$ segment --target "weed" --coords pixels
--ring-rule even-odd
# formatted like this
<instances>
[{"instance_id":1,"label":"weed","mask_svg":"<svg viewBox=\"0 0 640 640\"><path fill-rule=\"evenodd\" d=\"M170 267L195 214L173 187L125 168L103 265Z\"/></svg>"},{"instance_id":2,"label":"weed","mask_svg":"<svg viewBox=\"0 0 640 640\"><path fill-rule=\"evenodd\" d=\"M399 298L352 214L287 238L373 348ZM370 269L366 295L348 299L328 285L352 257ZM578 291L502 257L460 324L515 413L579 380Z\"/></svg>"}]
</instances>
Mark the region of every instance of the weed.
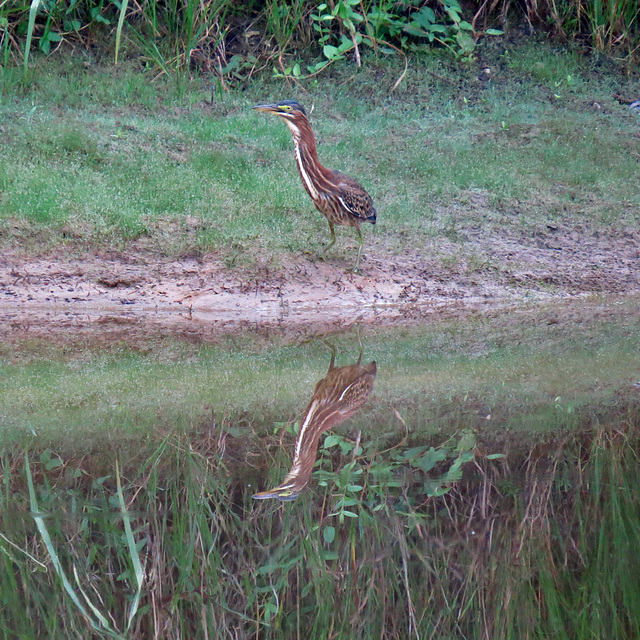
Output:
<instances>
[{"instance_id":1,"label":"weed","mask_svg":"<svg viewBox=\"0 0 640 640\"><path fill-rule=\"evenodd\" d=\"M568 637L585 638L615 630L616 638L636 638L639 628L636 559L640 550L637 464L637 414L614 418L609 427L512 450L505 456L487 455L471 434L459 434L455 439L412 445L401 442L379 451L365 438L358 446L341 436L325 442L324 454L335 470L315 473L327 484L286 505L252 503L240 452L224 434L234 423L224 422L218 431L189 436L175 434L141 444L117 466L112 450L72 457L31 447L28 458L4 450L0 456L2 532L0 536L0 620L5 630L29 637L106 637L152 637L157 631L170 638L179 632L197 640L224 629L264 637L294 638L303 627L307 638L321 638L332 627L335 637L406 638L408 628L416 637ZM279 455L269 464L287 466Z\"/></svg>"}]
</instances>

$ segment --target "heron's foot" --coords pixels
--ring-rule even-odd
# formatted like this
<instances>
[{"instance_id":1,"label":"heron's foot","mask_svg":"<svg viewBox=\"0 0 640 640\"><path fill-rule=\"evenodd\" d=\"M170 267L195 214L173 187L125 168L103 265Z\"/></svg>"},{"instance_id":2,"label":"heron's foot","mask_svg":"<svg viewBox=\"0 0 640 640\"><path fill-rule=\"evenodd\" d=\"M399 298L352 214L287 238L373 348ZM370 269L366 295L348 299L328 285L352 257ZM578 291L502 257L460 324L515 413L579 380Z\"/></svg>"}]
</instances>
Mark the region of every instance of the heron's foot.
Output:
<instances>
[{"instance_id":1,"label":"heron's foot","mask_svg":"<svg viewBox=\"0 0 640 640\"><path fill-rule=\"evenodd\" d=\"M362 271L360 270L359 265L354 265L354 266L347 269L346 268L346 273L351 273L359 275L362 275Z\"/></svg>"},{"instance_id":2,"label":"heron's foot","mask_svg":"<svg viewBox=\"0 0 640 640\"><path fill-rule=\"evenodd\" d=\"M320 253L309 250L305 250L304 249L303 254L309 257L312 261L317 260L323 261L326 262L326 258L324 254L324 252L320 252Z\"/></svg>"},{"instance_id":3,"label":"heron's foot","mask_svg":"<svg viewBox=\"0 0 640 640\"><path fill-rule=\"evenodd\" d=\"M320 260L327 261L327 254L332 247L334 246L335 242L335 236L333 236L327 246L323 248L318 257Z\"/></svg>"},{"instance_id":4,"label":"heron's foot","mask_svg":"<svg viewBox=\"0 0 640 640\"><path fill-rule=\"evenodd\" d=\"M321 260L327 263L329 259L328 255L327 255L330 249L333 245L333 243L331 243L325 247L317 256L319 260Z\"/></svg>"}]
</instances>

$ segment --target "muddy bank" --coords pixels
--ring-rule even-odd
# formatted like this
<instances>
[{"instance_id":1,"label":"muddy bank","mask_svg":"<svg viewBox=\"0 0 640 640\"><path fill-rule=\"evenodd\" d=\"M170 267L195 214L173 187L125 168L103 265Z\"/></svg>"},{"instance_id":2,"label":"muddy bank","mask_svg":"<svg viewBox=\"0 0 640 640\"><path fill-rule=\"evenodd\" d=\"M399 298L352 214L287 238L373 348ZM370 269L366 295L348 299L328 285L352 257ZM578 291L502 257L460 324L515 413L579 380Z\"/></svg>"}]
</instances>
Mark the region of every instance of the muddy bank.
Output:
<instances>
[{"instance_id":1,"label":"muddy bank","mask_svg":"<svg viewBox=\"0 0 640 640\"><path fill-rule=\"evenodd\" d=\"M506 231L498 238L468 229L463 243L435 238L430 245L394 256L379 237L370 239L361 274L346 273L347 253L325 263L306 255L284 257L276 270L256 258L250 268L230 268L215 254L185 259L167 259L133 245L127 252L91 254L70 257L59 251L33 257L16 250L5 252L0 261L0 339L8 341L42 337L64 342L84 335L107 342L115 340L133 341L159 335L175 335L202 339L246 329L276 329L303 336L335 330L358 322L366 324L417 323L431 316L455 316L591 294L640 292L640 232L630 231L587 233L579 228L546 228L528 236Z\"/></svg>"}]
</instances>

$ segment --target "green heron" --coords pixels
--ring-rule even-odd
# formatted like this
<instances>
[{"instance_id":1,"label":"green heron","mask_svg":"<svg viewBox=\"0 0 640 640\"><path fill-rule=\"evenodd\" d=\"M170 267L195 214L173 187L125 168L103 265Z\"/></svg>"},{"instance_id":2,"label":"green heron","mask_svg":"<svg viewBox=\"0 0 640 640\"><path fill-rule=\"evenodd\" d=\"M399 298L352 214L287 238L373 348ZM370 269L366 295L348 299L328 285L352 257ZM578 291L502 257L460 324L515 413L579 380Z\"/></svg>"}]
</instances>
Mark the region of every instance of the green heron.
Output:
<instances>
[{"instance_id":1,"label":"green heron","mask_svg":"<svg viewBox=\"0 0 640 640\"><path fill-rule=\"evenodd\" d=\"M328 169L319 162L314 135L304 109L298 102L288 100L275 103L255 106L253 109L278 115L286 122L293 136L295 157L303 185L317 208L328 220L331 236L330 242L321 254L323 257L336 240L334 225L351 226L355 227L359 245L357 259L352 270L358 272L363 246L363 239L360 229L362 222L376 223L376 211L371 197L357 181L339 172Z\"/></svg>"},{"instance_id":2,"label":"green heron","mask_svg":"<svg viewBox=\"0 0 640 640\"><path fill-rule=\"evenodd\" d=\"M332 348L332 356L327 375L317 383L310 402L301 421L292 467L282 483L276 488L252 495L256 499L278 498L283 501L294 500L309 481L315 461L320 437L323 432L342 423L358 411L372 391L377 369L375 360L366 365L360 365L362 353L356 364L335 368L335 350Z\"/></svg>"}]
</instances>

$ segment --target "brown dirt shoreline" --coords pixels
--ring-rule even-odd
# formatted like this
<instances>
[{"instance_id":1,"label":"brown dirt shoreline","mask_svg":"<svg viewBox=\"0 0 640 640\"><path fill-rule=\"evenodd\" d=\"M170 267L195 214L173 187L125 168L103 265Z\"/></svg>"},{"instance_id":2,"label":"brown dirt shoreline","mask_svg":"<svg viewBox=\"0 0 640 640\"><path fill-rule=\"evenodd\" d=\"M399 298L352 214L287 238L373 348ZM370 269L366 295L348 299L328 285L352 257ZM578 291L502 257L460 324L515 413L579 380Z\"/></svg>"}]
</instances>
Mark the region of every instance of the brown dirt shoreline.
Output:
<instances>
[{"instance_id":1,"label":"brown dirt shoreline","mask_svg":"<svg viewBox=\"0 0 640 640\"><path fill-rule=\"evenodd\" d=\"M555 228L548 227L531 234L503 230L498 238L467 228L463 243L439 238L423 249L410 248L401 255L392 255L381 238L371 238L366 249L362 275L346 273L348 252L324 263L307 256L285 256L276 270L256 257L250 268L228 268L220 255L208 254L198 258L170 259L133 245L128 251L114 253L104 252L70 256L59 249L43 255L29 255L16 249L5 251L0 260L0 341L9 342L42 338L63 344L81 337L107 343L121 339L129 343L164 335L205 340L247 330L281 330L293 338L330 332L357 323L373 325L416 324L435 317L454 317L594 294L632 294L640 292L640 231L615 229L588 233L579 227Z\"/></svg>"}]
</instances>

